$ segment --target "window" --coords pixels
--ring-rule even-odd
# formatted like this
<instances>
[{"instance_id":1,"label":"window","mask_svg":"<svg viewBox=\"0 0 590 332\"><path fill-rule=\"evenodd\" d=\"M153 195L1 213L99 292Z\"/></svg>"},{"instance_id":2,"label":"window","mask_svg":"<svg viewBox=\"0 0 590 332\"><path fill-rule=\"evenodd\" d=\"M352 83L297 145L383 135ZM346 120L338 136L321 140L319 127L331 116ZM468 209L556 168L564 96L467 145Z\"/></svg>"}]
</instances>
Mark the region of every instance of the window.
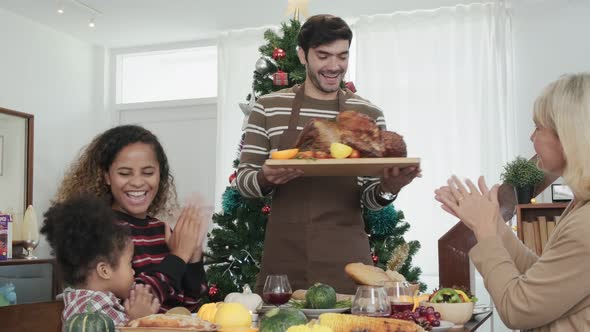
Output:
<instances>
[{"instance_id":1,"label":"window","mask_svg":"<svg viewBox=\"0 0 590 332\"><path fill-rule=\"evenodd\" d=\"M205 46L201 47L174 49L170 50L120 54L116 56L116 104L122 104L204 98L217 97L217 46Z\"/></svg>"}]
</instances>

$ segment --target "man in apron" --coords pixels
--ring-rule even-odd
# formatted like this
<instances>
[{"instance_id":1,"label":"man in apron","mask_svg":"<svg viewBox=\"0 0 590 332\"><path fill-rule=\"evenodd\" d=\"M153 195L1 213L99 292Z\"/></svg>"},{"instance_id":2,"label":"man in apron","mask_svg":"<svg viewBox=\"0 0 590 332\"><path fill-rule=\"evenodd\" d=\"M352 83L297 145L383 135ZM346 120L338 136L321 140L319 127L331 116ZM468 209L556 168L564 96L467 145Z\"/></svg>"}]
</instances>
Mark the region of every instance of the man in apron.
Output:
<instances>
[{"instance_id":1,"label":"man in apron","mask_svg":"<svg viewBox=\"0 0 590 332\"><path fill-rule=\"evenodd\" d=\"M303 25L298 37L298 57L306 67L307 76L304 84L260 97L254 107L245 130L245 138L237 174L237 188L243 196L254 198L272 194L271 212L266 228L265 241L261 270L257 277L255 291L261 294L266 276L272 274L286 274L293 289L306 289L318 281L333 286L338 293L354 294L357 285L345 275L344 266L353 261L372 265L368 237L364 230L361 203L370 209L377 210L391 203L401 189L421 173L419 168L386 169L380 178L334 177L303 177L302 171L291 169L271 169L262 165L272 151L292 148L300 132L307 122L314 118L333 119L342 111L351 110L371 116L381 128L385 129L383 114L376 106L347 90L341 90L340 85L346 72L352 32L346 23L340 18L329 15L316 15L308 19Z\"/></svg>"}]
</instances>

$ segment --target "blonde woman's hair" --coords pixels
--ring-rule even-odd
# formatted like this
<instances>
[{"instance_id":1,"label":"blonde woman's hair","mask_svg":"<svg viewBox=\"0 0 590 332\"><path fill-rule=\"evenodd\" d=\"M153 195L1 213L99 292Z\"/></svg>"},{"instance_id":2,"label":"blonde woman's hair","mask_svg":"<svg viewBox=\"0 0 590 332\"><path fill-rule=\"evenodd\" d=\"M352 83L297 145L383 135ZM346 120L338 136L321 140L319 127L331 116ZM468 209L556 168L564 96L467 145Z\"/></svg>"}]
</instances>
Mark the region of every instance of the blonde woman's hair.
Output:
<instances>
[{"instance_id":1,"label":"blonde woman's hair","mask_svg":"<svg viewBox=\"0 0 590 332\"><path fill-rule=\"evenodd\" d=\"M562 176L573 192L576 198L582 200L590 200L590 73L578 73L565 75L548 85L534 103L534 121L543 128L548 128L554 131L559 138L565 155L566 165Z\"/></svg>"},{"instance_id":2,"label":"blonde woman's hair","mask_svg":"<svg viewBox=\"0 0 590 332\"><path fill-rule=\"evenodd\" d=\"M114 202L110 187L106 182L105 175L118 154L126 146L136 143L143 143L152 146L159 164L160 178L158 190L148 210L148 215L164 217L170 215L177 206L177 197L173 177L171 173L166 154L156 136L143 127L134 125L125 125L112 128L95 137L81 152L78 158L66 173L53 202L58 203L66 201L81 194L91 194L106 202L110 206Z\"/></svg>"}]
</instances>

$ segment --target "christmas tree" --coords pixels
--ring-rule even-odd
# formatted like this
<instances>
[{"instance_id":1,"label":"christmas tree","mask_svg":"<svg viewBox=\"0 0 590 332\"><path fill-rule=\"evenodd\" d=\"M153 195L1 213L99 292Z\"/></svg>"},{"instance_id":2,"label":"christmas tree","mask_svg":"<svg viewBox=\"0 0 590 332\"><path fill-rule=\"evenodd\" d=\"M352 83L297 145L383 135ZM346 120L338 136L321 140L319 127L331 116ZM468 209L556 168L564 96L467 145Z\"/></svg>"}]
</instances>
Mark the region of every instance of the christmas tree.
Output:
<instances>
[{"instance_id":1,"label":"christmas tree","mask_svg":"<svg viewBox=\"0 0 590 332\"><path fill-rule=\"evenodd\" d=\"M409 230L410 226L404 219L404 215L402 211L396 211L392 203L381 210L373 211L366 209L362 212L365 223L365 230L370 237L370 245L372 252L373 263L380 268L396 271L403 275L409 281L414 282L418 282L422 270L418 267L412 267L412 258L420 248L420 243L417 241L406 242L402 236ZM426 285L420 282L420 291L426 290Z\"/></svg>"},{"instance_id":2,"label":"christmas tree","mask_svg":"<svg viewBox=\"0 0 590 332\"><path fill-rule=\"evenodd\" d=\"M229 178L230 185L222 195L222 211L213 215L213 221L216 226L209 235L209 251L205 253L210 285L209 295L212 302L222 300L227 293L241 291L242 285L249 284L253 288L258 271L263 249L264 233L270 209L270 198L256 199L246 199L241 196L234 185L235 171ZM296 50L297 38L301 25L298 20L294 19L281 25L281 35L269 29L265 32L264 37L267 43L259 48L262 57L256 62L253 78L253 92L247 97L250 103L240 105L243 109L251 106L254 100L262 95L305 82L305 68L298 59ZM421 273L420 267L412 267L412 257L421 246L417 241L404 242L403 235L411 227L404 219L403 213L394 209L392 204L379 211L364 210L365 228L370 237L373 261L377 266L398 271L409 281L417 281ZM234 169L238 164L237 158L234 162ZM238 150L238 159L241 146L241 142ZM421 285L421 289L425 289L425 285Z\"/></svg>"}]
</instances>

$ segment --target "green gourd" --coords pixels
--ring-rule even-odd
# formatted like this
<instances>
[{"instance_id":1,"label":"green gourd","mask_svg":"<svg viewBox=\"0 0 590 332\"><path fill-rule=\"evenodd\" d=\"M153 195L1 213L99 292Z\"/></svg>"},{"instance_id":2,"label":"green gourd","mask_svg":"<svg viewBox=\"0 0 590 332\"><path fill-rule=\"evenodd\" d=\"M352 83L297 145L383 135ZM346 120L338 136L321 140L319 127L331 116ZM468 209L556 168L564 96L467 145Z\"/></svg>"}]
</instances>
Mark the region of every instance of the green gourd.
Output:
<instances>
[{"instance_id":1,"label":"green gourd","mask_svg":"<svg viewBox=\"0 0 590 332\"><path fill-rule=\"evenodd\" d=\"M335 307L337 300L336 292L333 287L321 283L317 283L308 289L305 296L306 300L306 307L313 309L330 309Z\"/></svg>"},{"instance_id":2,"label":"green gourd","mask_svg":"<svg viewBox=\"0 0 590 332\"><path fill-rule=\"evenodd\" d=\"M307 324L307 319L304 313L298 309L288 308L273 308L267 312L262 318L260 325L259 332L285 332L289 327L298 325Z\"/></svg>"},{"instance_id":3,"label":"green gourd","mask_svg":"<svg viewBox=\"0 0 590 332\"><path fill-rule=\"evenodd\" d=\"M115 332L115 328L113 320L107 315L99 311L91 312L91 304L88 304L87 308L87 312L83 313L76 314L72 316L66 321L64 331L67 332Z\"/></svg>"}]
</instances>

